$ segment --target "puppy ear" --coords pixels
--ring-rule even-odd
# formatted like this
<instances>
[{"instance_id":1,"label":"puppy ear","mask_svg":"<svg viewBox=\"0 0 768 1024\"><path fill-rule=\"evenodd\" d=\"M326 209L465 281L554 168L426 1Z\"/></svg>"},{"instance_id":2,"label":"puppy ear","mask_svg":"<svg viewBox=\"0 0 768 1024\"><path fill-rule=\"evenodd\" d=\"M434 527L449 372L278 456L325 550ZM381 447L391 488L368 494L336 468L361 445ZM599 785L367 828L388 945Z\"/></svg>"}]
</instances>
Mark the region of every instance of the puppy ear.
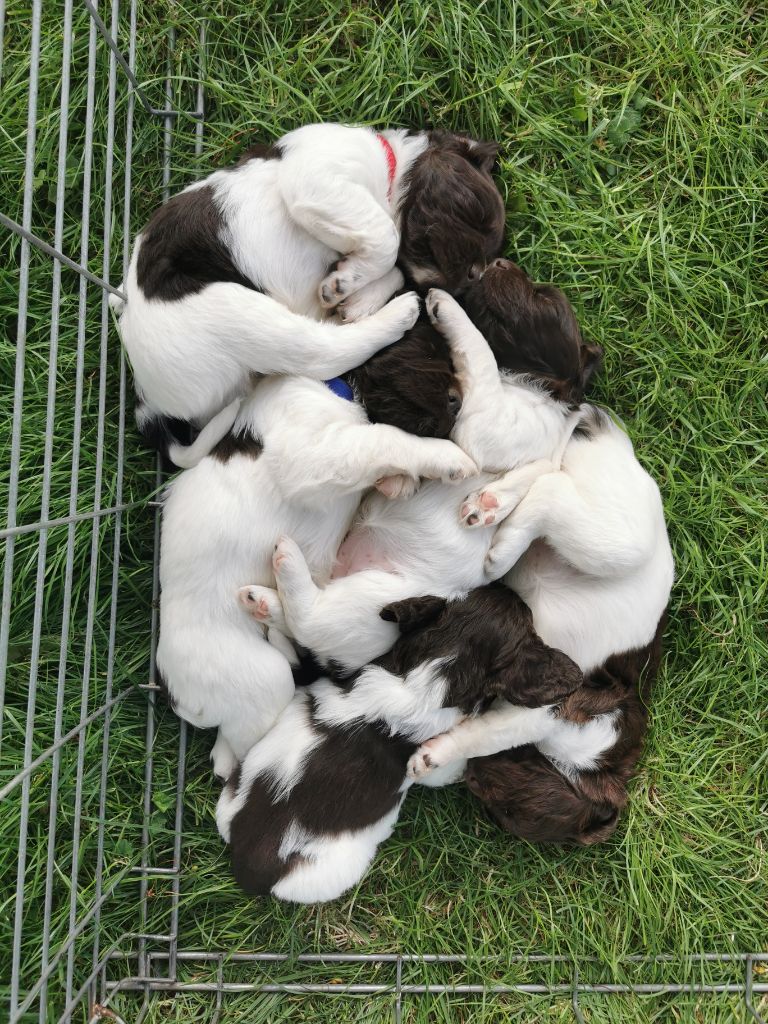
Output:
<instances>
[{"instance_id":1,"label":"puppy ear","mask_svg":"<svg viewBox=\"0 0 768 1024\"><path fill-rule=\"evenodd\" d=\"M531 636L520 645L515 658L505 664L502 673L500 694L512 703L532 707L559 703L583 684L584 678L580 669L567 655L544 644L531 627Z\"/></svg>"},{"instance_id":2,"label":"puppy ear","mask_svg":"<svg viewBox=\"0 0 768 1024\"><path fill-rule=\"evenodd\" d=\"M488 142L477 140L467 139L468 160L481 170L489 174L492 173L497 164L500 145L495 142Z\"/></svg>"},{"instance_id":3,"label":"puppy ear","mask_svg":"<svg viewBox=\"0 0 768 1024\"><path fill-rule=\"evenodd\" d=\"M594 804L587 820L582 830L573 838L580 845L592 845L606 840L614 833L618 822L619 812L617 807L607 804Z\"/></svg>"},{"instance_id":4,"label":"puppy ear","mask_svg":"<svg viewBox=\"0 0 768 1024\"><path fill-rule=\"evenodd\" d=\"M582 388L586 390L592 379L602 366L603 356L603 351L601 347L597 345L593 345L581 344Z\"/></svg>"},{"instance_id":5,"label":"puppy ear","mask_svg":"<svg viewBox=\"0 0 768 1024\"><path fill-rule=\"evenodd\" d=\"M405 633L436 619L446 606L447 602L444 598L429 595L421 597L406 599L388 604L380 612L380 617L386 621L398 623L401 633Z\"/></svg>"}]
</instances>

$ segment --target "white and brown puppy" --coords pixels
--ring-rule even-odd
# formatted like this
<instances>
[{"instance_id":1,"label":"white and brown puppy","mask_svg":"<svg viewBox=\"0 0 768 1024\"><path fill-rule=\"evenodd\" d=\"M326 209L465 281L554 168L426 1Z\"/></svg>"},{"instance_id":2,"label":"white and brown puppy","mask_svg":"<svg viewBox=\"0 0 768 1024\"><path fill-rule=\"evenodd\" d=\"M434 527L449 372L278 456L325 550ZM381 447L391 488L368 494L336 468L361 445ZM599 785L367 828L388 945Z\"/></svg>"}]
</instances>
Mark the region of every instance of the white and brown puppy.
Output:
<instances>
[{"instance_id":1,"label":"white and brown puppy","mask_svg":"<svg viewBox=\"0 0 768 1024\"><path fill-rule=\"evenodd\" d=\"M537 706L557 701L580 685L582 675L568 657L547 648L533 632L529 610L511 591L499 585L474 591L455 603L429 596L388 605L381 613L401 631L393 650L340 687L326 678L297 693L274 727L247 755L240 769L222 792L216 813L220 835L230 844L235 878L246 891L301 903L336 899L363 877L381 842L390 835L411 781L406 774L407 762L421 740L457 721L499 695L529 706L520 709L519 732L521 743L537 736L548 714ZM435 785L455 781L464 767L458 764L454 773L429 780Z\"/></svg>"},{"instance_id":2,"label":"white and brown puppy","mask_svg":"<svg viewBox=\"0 0 768 1024\"><path fill-rule=\"evenodd\" d=\"M624 661L639 666L629 683L622 682L623 693L637 685L644 662L657 663L661 626L673 582L674 568L658 486L637 460L627 433L605 412L591 407L568 443L559 471L539 476L522 499L513 476L505 477L469 496L462 509L463 521L472 533L495 528L486 563L489 579L501 578L530 606L536 631L547 644L566 653L588 677L600 679L626 676ZM458 759L491 755L516 745L509 736L517 731L517 709L501 702L487 713L427 742L414 756L409 770L416 778ZM610 723L600 750L590 747L580 763L580 730L573 729L573 757L564 759L574 770L596 769L623 741L625 722L621 715L602 714L601 721Z\"/></svg>"},{"instance_id":3,"label":"white and brown puppy","mask_svg":"<svg viewBox=\"0 0 768 1024\"><path fill-rule=\"evenodd\" d=\"M164 416L201 426L249 388L253 374L293 373L326 380L350 369L401 336L415 322L419 304L412 293L382 305L403 285L403 274L394 267L398 257L415 282L457 287L501 250L504 227L504 206L490 174L498 147L442 132L376 131L337 124L312 124L288 133L273 146L254 148L235 167L217 171L167 201L137 238L124 288L127 301L117 300L121 334L133 371L139 402L136 417L143 432L157 441ZM340 324L319 319L338 305L345 321L367 316L364 323Z\"/></svg>"},{"instance_id":4,"label":"white and brown puppy","mask_svg":"<svg viewBox=\"0 0 768 1024\"><path fill-rule=\"evenodd\" d=\"M294 538L285 537L280 541L276 592L256 585L244 589L242 598L254 617L290 635L316 655L321 663L347 673L385 653L396 640L396 629L378 615L383 604L426 593L454 598L486 582L485 561L493 539L493 530L466 530L459 513L467 489L451 483L426 483L411 499L392 505L376 494L368 496L341 548L331 583L315 582ZM462 405L451 435L485 472L474 484L489 485L505 470L515 469L508 479L521 500L539 474L551 472L582 414L577 407L600 351L585 347L566 297L555 288L538 289L515 265L499 260L482 278L489 301L484 314L495 348L512 366L517 361L528 371L524 374L501 373L488 343L454 300L443 291L431 290L426 303L433 322L449 344L462 395ZM536 361L524 357L531 332L541 340Z\"/></svg>"},{"instance_id":5,"label":"white and brown puppy","mask_svg":"<svg viewBox=\"0 0 768 1024\"><path fill-rule=\"evenodd\" d=\"M287 530L301 542L312 571L321 581L328 580L337 551L355 513L362 491L395 474L395 484L426 478L459 481L476 473L474 462L449 440L415 433L448 433L454 421L450 369L419 374L422 361L429 365L430 339L417 331L381 359L391 369L396 356L415 373L394 373L400 400L378 409L382 380L374 365L355 377L361 401L345 400L320 382L300 377L271 377L261 380L240 410L235 427L199 464L180 475L171 485L164 502L160 567L160 634L156 661L178 715L197 727L220 729L212 755L216 774L227 779L235 764L271 726L292 697L294 684L284 639L281 650L266 640L263 628L237 606L238 588L251 578L273 586L272 559L275 542ZM414 435L385 422L371 423L366 416L366 395L379 413L414 431Z\"/></svg>"}]
</instances>

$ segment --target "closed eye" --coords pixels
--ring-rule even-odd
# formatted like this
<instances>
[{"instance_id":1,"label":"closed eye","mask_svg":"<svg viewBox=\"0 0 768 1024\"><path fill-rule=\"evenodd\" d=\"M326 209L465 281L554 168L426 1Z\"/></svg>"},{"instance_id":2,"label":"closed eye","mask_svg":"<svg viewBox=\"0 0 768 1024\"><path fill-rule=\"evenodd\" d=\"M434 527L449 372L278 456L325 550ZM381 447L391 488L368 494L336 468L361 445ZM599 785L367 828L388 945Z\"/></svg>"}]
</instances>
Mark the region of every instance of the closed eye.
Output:
<instances>
[{"instance_id":1,"label":"closed eye","mask_svg":"<svg viewBox=\"0 0 768 1024\"><path fill-rule=\"evenodd\" d=\"M448 409L454 416L457 415L461 408L462 404L462 398L457 389L451 388L448 392L447 401Z\"/></svg>"}]
</instances>

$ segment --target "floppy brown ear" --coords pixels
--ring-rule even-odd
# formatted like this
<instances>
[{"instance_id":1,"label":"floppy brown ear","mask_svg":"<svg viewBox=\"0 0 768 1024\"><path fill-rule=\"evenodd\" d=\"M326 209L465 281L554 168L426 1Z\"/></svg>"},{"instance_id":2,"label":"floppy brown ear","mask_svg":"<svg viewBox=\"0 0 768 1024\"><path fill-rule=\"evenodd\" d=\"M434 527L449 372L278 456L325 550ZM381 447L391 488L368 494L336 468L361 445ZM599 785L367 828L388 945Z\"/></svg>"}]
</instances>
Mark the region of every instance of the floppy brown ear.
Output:
<instances>
[{"instance_id":1,"label":"floppy brown ear","mask_svg":"<svg viewBox=\"0 0 768 1024\"><path fill-rule=\"evenodd\" d=\"M447 605L446 599L430 595L406 599L388 604L380 612L380 617L386 621L398 623L401 634L407 632L435 620Z\"/></svg>"},{"instance_id":2,"label":"floppy brown ear","mask_svg":"<svg viewBox=\"0 0 768 1024\"><path fill-rule=\"evenodd\" d=\"M603 351L601 347L597 345L581 344L581 351L582 379L582 386L585 391L592 379L602 366L603 356Z\"/></svg>"},{"instance_id":3,"label":"floppy brown ear","mask_svg":"<svg viewBox=\"0 0 768 1024\"><path fill-rule=\"evenodd\" d=\"M504 666L499 694L512 703L532 707L558 703L583 684L583 674L577 665L565 654L544 644L537 635L533 635L521 645L516 658Z\"/></svg>"},{"instance_id":4,"label":"floppy brown ear","mask_svg":"<svg viewBox=\"0 0 768 1024\"><path fill-rule=\"evenodd\" d=\"M469 161L486 173L492 173L497 163L500 146L495 142L490 142L468 139L467 144Z\"/></svg>"}]
</instances>

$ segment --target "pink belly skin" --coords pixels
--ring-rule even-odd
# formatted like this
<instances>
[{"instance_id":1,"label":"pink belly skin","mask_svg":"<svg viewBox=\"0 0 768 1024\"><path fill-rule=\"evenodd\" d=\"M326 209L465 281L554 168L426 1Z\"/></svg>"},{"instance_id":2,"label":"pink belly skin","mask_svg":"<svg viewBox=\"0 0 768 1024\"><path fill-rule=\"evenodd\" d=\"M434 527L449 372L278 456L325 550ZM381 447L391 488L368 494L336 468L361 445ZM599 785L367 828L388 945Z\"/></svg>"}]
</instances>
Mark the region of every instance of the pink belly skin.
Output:
<instances>
[{"instance_id":1,"label":"pink belly skin","mask_svg":"<svg viewBox=\"0 0 768 1024\"><path fill-rule=\"evenodd\" d=\"M391 572L395 571L389 560L375 547L375 539L367 529L363 528L356 531L351 531L346 537L339 548L334 566L331 575L332 580L351 575L358 572L370 569L375 569Z\"/></svg>"}]
</instances>

